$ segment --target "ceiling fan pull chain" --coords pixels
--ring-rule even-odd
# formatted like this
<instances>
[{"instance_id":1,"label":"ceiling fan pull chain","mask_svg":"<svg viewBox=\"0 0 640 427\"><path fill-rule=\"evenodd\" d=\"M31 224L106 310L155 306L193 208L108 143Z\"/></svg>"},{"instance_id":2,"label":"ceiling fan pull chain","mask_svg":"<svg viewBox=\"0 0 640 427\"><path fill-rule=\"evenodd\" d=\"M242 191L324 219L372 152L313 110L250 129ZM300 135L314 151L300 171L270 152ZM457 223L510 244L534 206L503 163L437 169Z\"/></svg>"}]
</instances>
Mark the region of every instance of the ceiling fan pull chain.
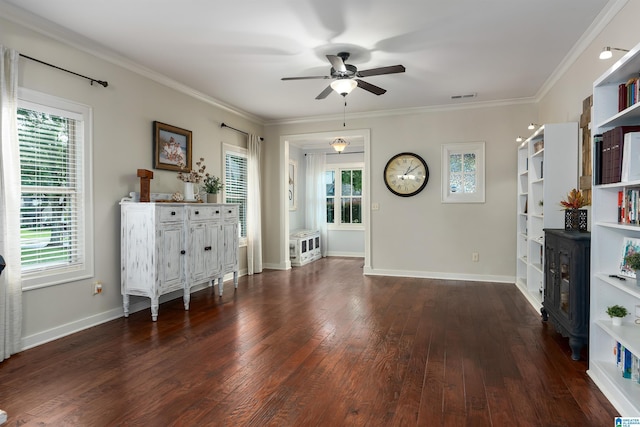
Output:
<instances>
[{"instance_id":1,"label":"ceiling fan pull chain","mask_svg":"<svg viewBox=\"0 0 640 427\"><path fill-rule=\"evenodd\" d=\"M343 127L346 127L346 112L347 102L345 97L344 109L343 114Z\"/></svg>"}]
</instances>

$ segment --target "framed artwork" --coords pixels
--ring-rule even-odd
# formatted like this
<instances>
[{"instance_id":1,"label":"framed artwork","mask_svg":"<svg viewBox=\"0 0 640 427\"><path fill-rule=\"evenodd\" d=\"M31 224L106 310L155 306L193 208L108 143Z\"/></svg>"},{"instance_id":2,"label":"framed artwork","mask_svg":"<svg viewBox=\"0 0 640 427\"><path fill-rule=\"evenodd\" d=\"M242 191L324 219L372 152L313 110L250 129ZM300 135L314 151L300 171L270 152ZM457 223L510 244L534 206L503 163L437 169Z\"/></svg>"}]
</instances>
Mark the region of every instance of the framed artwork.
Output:
<instances>
[{"instance_id":1,"label":"framed artwork","mask_svg":"<svg viewBox=\"0 0 640 427\"><path fill-rule=\"evenodd\" d=\"M640 252L640 239L630 238L623 238L623 245L621 255L619 273L620 275L632 278L636 277L635 271L628 266L625 261L625 257L633 253Z\"/></svg>"},{"instance_id":2,"label":"framed artwork","mask_svg":"<svg viewBox=\"0 0 640 427\"><path fill-rule=\"evenodd\" d=\"M183 169L192 170L192 132L187 130L156 121L153 121L153 136L154 168L175 171L180 171Z\"/></svg>"},{"instance_id":3,"label":"framed artwork","mask_svg":"<svg viewBox=\"0 0 640 427\"><path fill-rule=\"evenodd\" d=\"M289 160L289 169L288 173L289 177L288 184L288 190L289 210L293 211L297 209L297 161L293 160Z\"/></svg>"},{"instance_id":4,"label":"framed artwork","mask_svg":"<svg viewBox=\"0 0 640 427\"><path fill-rule=\"evenodd\" d=\"M441 144L441 171L442 175L441 188L441 203L485 203L485 142L471 142L469 143L461 143Z\"/></svg>"}]
</instances>

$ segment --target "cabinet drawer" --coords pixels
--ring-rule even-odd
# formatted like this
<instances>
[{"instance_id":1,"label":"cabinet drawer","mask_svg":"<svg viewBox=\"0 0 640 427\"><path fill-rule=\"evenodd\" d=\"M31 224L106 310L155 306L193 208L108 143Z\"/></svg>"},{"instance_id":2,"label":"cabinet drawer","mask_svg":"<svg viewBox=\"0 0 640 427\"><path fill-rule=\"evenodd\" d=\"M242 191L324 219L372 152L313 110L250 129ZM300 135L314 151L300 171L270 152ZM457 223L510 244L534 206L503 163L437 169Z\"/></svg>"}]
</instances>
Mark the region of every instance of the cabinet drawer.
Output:
<instances>
[{"instance_id":1,"label":"cabinet drawer","mask_svg":"<svg viewBox=\"0 0 640 427\"><path fill-rule=\"evenodd\" d=\"M222 215L222 207L218 206L190 206L187 207L189 219L193 221L204 220L210 220L221 219Z\"/></svg>"},{"instance_id":2,"label":"cabinet drawer","mask_svg":"<svg viewBox=\"0 0 640 427\"><path fill-rule=\"evenodd\" d=\"M236 205L225 205L221 207L223 214L224 220L227 222L233 222L237 221L238 217L238 206Z\"/></svg>"},{"instance_id":3,"label":"cabinet drawer","mask_svg":"<svg viewBox=\"0 0 640 427\"><path fill-rule=\"evenodd\" d=\"M184 217L184 212L182 206L167 206L165 207L158 207L158 219L160 223L173 222L182 222Z\"/></svg>"}]
</instances>

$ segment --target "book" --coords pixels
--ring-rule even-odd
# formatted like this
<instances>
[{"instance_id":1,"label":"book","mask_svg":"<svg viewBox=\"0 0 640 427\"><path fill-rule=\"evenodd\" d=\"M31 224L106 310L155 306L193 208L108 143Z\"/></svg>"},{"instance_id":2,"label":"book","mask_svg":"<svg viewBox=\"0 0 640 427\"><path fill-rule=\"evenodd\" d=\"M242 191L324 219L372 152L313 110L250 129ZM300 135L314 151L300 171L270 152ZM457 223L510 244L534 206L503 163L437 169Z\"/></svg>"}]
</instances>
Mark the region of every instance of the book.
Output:
<instances>
[{"instance_id":1,"label":"book","mask_svg":"<svg viewBox=\"0 0 640 427\"><path fill-rule=\"evenodd\" d=\"M624 141L622 157L621 182L626 182L640 180L640 132L629 132L624 135Z\"/></svg>"},{"instance_id":2,"label":"book","mask_svg":"<svg viewBox=\"0 0 640 427\"><path fill-rule=\"evenodd\" d=\"M594 185L598 185L602 184L602 150L603 138L602 134L597 134L593 136L594 140L594 146L593 150L594 160L594 168L593 173Z\"/></svg>"},{"instance_id":3,"label":"book","mask_svg":"<svg viewBox=\"0 0 640 427\"><path fill-rule=\"evenodd\" d=\"M603 133L604 144L603 155L603 184L620 182L622 167L622 152L624 148L624 135L631 132L640 132L640 126L619 126Z\"/></svg>"},{"instance_id":4,"label":"book","mask_svg":"<svg viewBox=\"0 0 640 427\"><path fill-rule=\"evenodd\" d=\"M632 364L633 355L626 347L624 351L623 368L622 372L623 378L631 379L630 378L632 377L633 363Z\"/></svg>"}]
</instances>

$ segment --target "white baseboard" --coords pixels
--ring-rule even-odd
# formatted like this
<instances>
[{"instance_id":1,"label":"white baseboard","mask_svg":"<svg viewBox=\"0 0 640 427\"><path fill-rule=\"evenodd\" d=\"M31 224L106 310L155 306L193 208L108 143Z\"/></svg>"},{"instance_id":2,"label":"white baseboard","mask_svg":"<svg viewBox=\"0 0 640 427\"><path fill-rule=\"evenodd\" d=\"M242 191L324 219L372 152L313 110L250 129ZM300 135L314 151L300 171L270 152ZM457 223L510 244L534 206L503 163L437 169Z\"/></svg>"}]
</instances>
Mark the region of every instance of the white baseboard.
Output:
<instances>
[{"instance_id":1,"label":"white baseboard","mask_svg":"<svg viewBox=\"0 0 640 427\"><path fill-rule=\"evenodd\" d=\"M417 278L426 278L450 280L475 281L488 282L515 283L515 276L489 275L478 275L472 274L450 273L423 271L384 270L382 269L373 269L365 267L363 274L367 275L378 276L406 277Z\"/></svg>"},{"instance_id":2,"label":"white baseboard","mask_svg":"<svg viewBox=\"0 0 640 427\"><path fill-rule=\"evenodd\" d=\"M332 251L328 251L326 256L329 257L333 257L331 256L338 257L349 257L360 258L364 258L364 253L362 252L348 252Z\"/></svg>"},{"instance_id":3,"label":"white baseboard","mask_svg":"<svg viewBox=\"0 0 640 427\"><path fill-rule=\"evenodd\" d=\"M29 336L22 337L21 344L21 351L58 339L124 316L123 306L116 308L81 319L43 331L34 334ZM150 298L140 297L138 301L130 305L130 313L146 310L150 308ZM159 304L179 298L183 298L183 291L179 290L168 294L162 295L159 300ZM193 293L209 287L207 282L191 287ZM233 279L233 273L231 273L224 276L223 282ZM247 270L240 270L239 277L247 274ZM149 315L149 321L151 321L151 315ZM161 307L159 316L161 318Z\"/></svg>"}]
</instances>

